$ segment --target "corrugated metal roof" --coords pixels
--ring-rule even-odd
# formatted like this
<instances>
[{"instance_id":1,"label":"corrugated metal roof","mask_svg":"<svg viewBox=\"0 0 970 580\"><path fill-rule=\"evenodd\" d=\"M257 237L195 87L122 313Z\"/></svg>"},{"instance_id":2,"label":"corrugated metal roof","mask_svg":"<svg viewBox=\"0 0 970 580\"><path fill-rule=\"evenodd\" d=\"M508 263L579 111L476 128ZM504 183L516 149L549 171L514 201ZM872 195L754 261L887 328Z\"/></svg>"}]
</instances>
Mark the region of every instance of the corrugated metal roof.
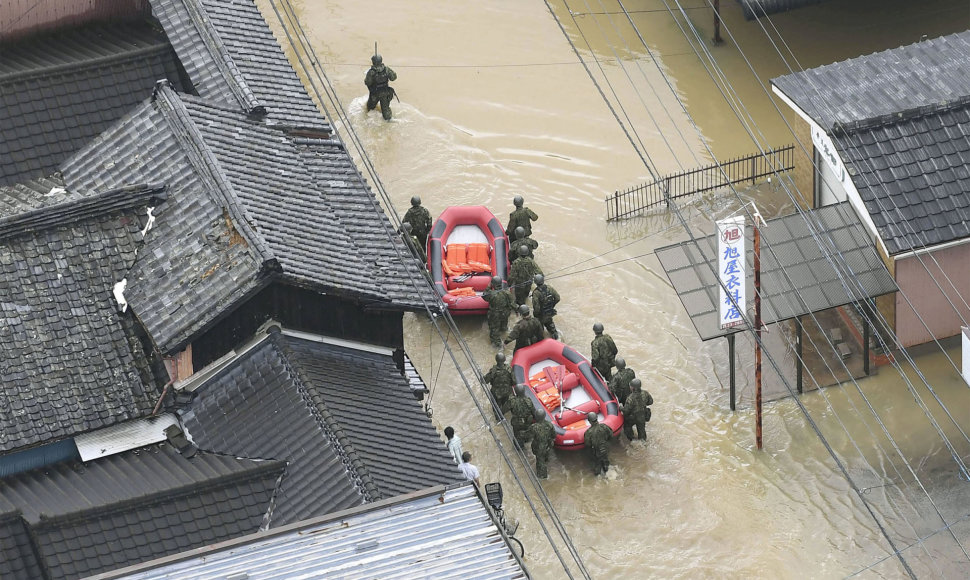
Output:
<instances>
[{"instance_id":1,"label":"corrugated metal roof","mask_svg":"<svg viewBox=\"0 0 970 580\"><path fill-rule=\"evenodd\" d=\"M89 433L78 435L74 441L83 462L164 441L168 438L164 431L169 426L179 424L175 415L167 413L158 416L139 419L108 427Z\"/></svg>"},{"instance_id":2,"label":"corrugated metal roof","mask_svg":"<svg viewBox=\"0 0 970 580\"><path fill-rule=\"evenodd\" d=\"M896 284L877 254L867 233L850 205L846 202L813 210L770 220L762 227L761 274L762 318L764 325L896 291ZM657 249L655 252L703 341L739 331L735 329L722 330L719 325L719 286L715 276L717 269L717 236L709 236ZM746 230L746 284L749 301L753 299L752 230L750 226ZM832 245L824 254L806 225L806 217L818 226L824 243Z\"/></svg>"},{"instance_id":3,"label":"corrugated metal roof","mask_svg":"<svg viewBox=\"0 0 970 580\"><path fill-rule=\"evenodd\" d=\"M131 580L194 579L226 579L234 576L251 580L289 580L296 577L339 579L378 578L384 580L421 578L474 580L521 579L529 577L524 568L513 555L470 483L450 490L440 490L339 515L331 519L312 520L264 534L257 534L208 550L144 565L98 577L102 579L126 578Z\"/></svg>"}]
</instances>

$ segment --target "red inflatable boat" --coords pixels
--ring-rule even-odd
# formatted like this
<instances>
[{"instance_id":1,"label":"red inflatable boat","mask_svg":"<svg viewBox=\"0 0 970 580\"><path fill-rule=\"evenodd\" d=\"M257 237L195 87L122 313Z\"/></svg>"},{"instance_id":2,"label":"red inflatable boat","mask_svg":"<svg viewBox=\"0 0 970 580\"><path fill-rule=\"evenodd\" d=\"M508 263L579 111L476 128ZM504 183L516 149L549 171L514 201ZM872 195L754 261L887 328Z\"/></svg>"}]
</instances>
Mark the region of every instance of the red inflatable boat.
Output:
<instances>
[{"instance_id":1,"label":"red inflatable boat","mask_svg":"<svg viewBox=\"0 0 970 580\"><path fill-rule=\"evenodd\" d=\"M555 428L556 436L554 444L556 448L574 450L584 448L584 437L589 424L586 413L597 412L599 422L607 424L616 436L622 427L623 421L618 402L608 389L606 383L586 358L570 347L556 340L548 338L529 346L515 351L512 362L513 371L517 384L527 384L526 392L535 407L544 410Z\"/></svg>"},{"instance_id":2,"label":"red inflatable boat","mask_svg":"<svg viewBox=\"0 0 970 580\"><path fill-rule=\"evenodd\" d=\"M493 276L499 276L504 282L509 275L508 241L503 228L496 217L484 206L452 206L445 209L433 225L429 235L427 248L428 266L435 288L453 315L478 315L488 313L488 303L480 296L490 283Z\"/></svg>"}]
</instances>

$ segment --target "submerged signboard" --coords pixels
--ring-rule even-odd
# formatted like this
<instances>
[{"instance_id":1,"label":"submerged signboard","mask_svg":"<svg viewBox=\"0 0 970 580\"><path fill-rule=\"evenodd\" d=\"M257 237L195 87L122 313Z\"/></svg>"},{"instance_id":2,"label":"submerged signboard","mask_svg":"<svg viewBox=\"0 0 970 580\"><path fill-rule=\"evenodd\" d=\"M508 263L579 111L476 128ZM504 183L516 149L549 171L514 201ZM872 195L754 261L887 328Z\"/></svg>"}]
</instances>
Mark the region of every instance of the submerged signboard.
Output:
<instances>
[{"instance_id":1,"label":"submerged signboard","mask_svg":"<svg viewBox=\"0 0 970 580\"><path fill-rule=\"evenodd\" d=\"M738 326L744 323L743 312L746 306L745 289L745 243L744 234L745 220L744 216L739 216L717 221L718 247L718 270L720 281L720 297L719 320L722 329Z\"/></svg>"}]
</instances>

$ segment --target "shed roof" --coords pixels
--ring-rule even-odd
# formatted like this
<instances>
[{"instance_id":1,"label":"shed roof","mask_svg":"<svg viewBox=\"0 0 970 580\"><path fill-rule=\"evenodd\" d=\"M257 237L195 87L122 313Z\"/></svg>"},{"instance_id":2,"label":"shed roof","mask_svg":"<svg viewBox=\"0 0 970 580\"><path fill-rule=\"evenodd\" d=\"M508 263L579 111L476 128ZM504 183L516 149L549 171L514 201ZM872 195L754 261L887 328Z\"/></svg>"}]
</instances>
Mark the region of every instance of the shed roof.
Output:
<instances>
[{"instance_id":1,"label":"shed roof","mask_svg":"<svg viewBox=\"0 0 970 580\"><path fill-rule=\"evenodd\" d=\"M529 577L522 563L516 559L470 483L449 489L438 488L355 510L309 521L245 538L201 552L182 555L105 575L100 580L122 578L142 580L184 577L187 573L200 580L225 578L227 574L243 574L255 580L284 580L300 573L322 578L361 577L389 579L422 578L487 579L523 579Z\"/></svg>"},{"instance_id":2,"label":"shed roof","mask_svg":"<svg viewBox=\"0 0 970 580\"><path fill-rule=\"evenodd\" d=\"M957 33L778 77L770 81L827 132L837 123L849 123L957 100L970 95L970 31Z\"/></svg>"},{"instance_id":3,"label":"shed roof","mask_svg":"<svg viewBox=\"0 0 970 580\"><path fill-rule=\"evenodd\" d=\"M248 114L265 115L265 122L272 126L327 135L332 131L329 123L314 103L294 71L253 0L151 0L153 14L159 19L199 95L206 99L229 105Z\"/></svg>"},{"instance_id":4,"label":"shed roof","mask_svg":"<svg viewBox=\"0 0 970 580\"><path fill-rule=\"evenodd\" d=\"M165 443L78 464L63 463L5 478L0 491L0 512L18 513L33 542L29 549L19 540L19 553L2 546L7 565L28 569L35 558L46 574L33 576L55 579L80 577L95 574L256 532L264 519L285 464L275 461L254 461L200 452L188 460Z\"/></svg>"},{"instance_id":5,"label":"shed roof","mask_svg":"<svg viewBox=\"0 0 970 580\"><path fill-rule=\"evenodd\" d=\"M146 22L126 22L48 33L0 46L0 128L0 186L51 174L60 163L148 96L157 79L168 79L177 87L181 88L176 57L164 36Z\"/></svg>"},{"instance_id":6,"label":"shed roof","mask_svg":"<svg viewBox=\"0 0 970 580\"><path fill-rule=\"evenodd\" d=\"M111 190L79 201L72 201L0 219L0 342L3 346L0 368L4 388L0 392L0 452L18 449L84 432L150 413L157 397L142 350L131 346L130 320L121 314L113 294L114 285L123 279L142 243L140 218L161 192L159 186L138 186Z\"/></svg>"},{"instance_id":7,"label":"shed roof","mask_svg":"<svg viewBox=\"0 0 970 580\"><path fill-rule=\"evenodd\" d=\"M199 387L184 416L186 428L200 447L228 454L286 460L288 467L272 517L272 525L282 525L439 484L452 483L463 480L439 435L412 395L408 380L395 365L390 353L356 349L274 332Z\"/></svg>"},{"instance_id":8,"label":"shed roof","mask_svg":"<svg viewBox=\"0 0 970 580\"><path fill-rule=\"evenodd\" d=\"M845 202L769 220L762 228L761 274L762 322L767 324L893 292L898 288L877 254L867 233L849 203ZM655 252L703 341L740 331L744 327L721 329L719 325L719 284L716 277L718 249L716 235L659 248ZM752 232L750 225L746 230L746 296L753 299ZM818 234L813 234L805 220L812 220Z\"/></svg>"}]
</instances>

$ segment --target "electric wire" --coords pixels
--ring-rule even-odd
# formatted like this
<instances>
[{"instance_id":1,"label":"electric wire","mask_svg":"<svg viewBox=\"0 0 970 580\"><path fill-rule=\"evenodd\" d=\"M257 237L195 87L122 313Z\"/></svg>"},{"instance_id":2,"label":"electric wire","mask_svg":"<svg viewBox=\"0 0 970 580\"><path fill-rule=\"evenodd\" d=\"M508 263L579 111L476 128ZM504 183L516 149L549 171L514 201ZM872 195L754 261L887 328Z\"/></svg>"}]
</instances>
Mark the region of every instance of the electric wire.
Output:
<instances>
[{"instance_id":1,"label":"electric wire","mask_svg":"<svg viewBox=\"0 0 970 580\"><path fill-rule=\"evenodd\" d=\"M903 455L896 445L894 440L891 435L885 427L878 415L872 407L870 403L863 393L862 394L860 388L860 393L872 411L874 415L880 423L881 426L883 426L884 432L893 444L894 447L897 448L897 451L904 462L913 474L915 478L915 473L912 469L908 462ZM917 476L916 480L920 485L924 493L933 505L941 519L945 524L945 519L939 511L928 492L922 485L922 483ZM924 405L924 412L928 413L928 416L932 423L933 421L935 425L935 419L933 419L931 414L930 414L928 408L927 410ZM938 429L941 435L944 439L946 441L945 435ZM907 524L912 525L907 519ZM852 383L855 383L854 378ZM706 47L704 47L704 48L706 52ZM756 144L757 142L756 138L755 140ZM743 52L742 55L743 57ZM709 57L712 58L714 57ZM753 134L752 137L753 139ZM858 389L858 384L857 387ZM958 463L959 465L959 460ZM962 545L961 548L962 550Z\"/></svg>"},{"instance_id":2,"label":"electric wire","mask_svg":"<svg viewBox=\"0 0 970 580\"><path fill-rule=\"evenodd\" d=\"M757 140L754 141L757 143ZM932 501L932 498L929 499ZM945 518L944 521L945 523ZM753 136L752 135L752 137L753 137ZM797 204L796 203L796 205L797 205Z\"/></svg>"},{"instance_id":3,"label":"electric wire","mask_svg":"<svg viewBox=\"0 0 970 580\"><path fill-rule=\"evenodd\" d=\"M322 84L334 110L341 116L356 148L370 174L379 193L389 209L387 213L399 225L400 219L396 211L354 130L326 74L314 56L312 68L304 62L301 50L309 57L313 51L289 0L281 0L287 13L287 22L283 18L274 2L270 3L284 31L298 61L321 106L324 102L317 85ZM436 329L467 391L489 429L493 439L528 504L568 577L573 578L572 573L551 536L531 497L500 440L488 422L488 417L472 390L469 382L437 323L439 315L454 330L457 341L492 406L496 407L494 399L482 383L481 373L467 344L463 339L454 321L446 309L440 314L425 301L418 284L425 284L430 292L434 292L424 276L406 269L410 280L422 302L432 324ZM550 501L542 488L523 451L517 449L519 458L540 500L583 576L590 579L589 573ZM403 255L398 237L384 224L385 232L400 261L406 265L414 262ZM501 423L510 438L512 434L507 421ZM381 211L376 199L370 198L376 212ZM299 48L293 37L294 32L298 36ZM357 171L357 176L364 184L363 176ZM311 68L316 80L311 75Z\"/></svg>"},{"instance_id":4,"label":"electric wire","mask_svg":"<svg viewBox=\"0 0 970 580\"><path fill-rule=\"evenodd\" d=\"M595 78L594 81L595 83ZM638 34L639 34L639 33L638 32ZM648 48L648 50L649 50L649 49ZM685 225L686 227L686 224ZM878 524L878 521L877 522ZM891 543L891 540L890 541Z\"/></svg>"}]
</instances>

